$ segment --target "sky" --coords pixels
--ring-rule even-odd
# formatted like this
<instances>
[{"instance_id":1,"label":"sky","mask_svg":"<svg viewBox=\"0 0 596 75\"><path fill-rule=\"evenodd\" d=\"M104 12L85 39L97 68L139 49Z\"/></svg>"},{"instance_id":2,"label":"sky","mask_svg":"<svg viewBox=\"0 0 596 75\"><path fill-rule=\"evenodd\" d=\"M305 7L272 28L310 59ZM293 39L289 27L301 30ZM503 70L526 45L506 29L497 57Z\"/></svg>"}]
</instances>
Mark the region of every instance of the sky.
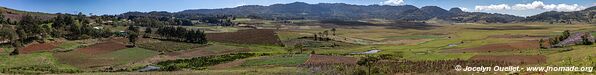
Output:
<instances>
[{"instance_id":1,"label":"sky","mask_svg":"<svg viewBox=\"0 0 596 75\"><path fill-rule=\"evenodd\" d=\"M529 16L541 13L547 11L575 11L584 9L592 6L596 6L596 0L0 0L0 6L20 10L50 13L76 13L80 12L88 14L99 15L105 15L103 14L111 15L134 11L146 12L151 11L161 11L176 12L191 9L206 9L229 8L244 5L264 5L264 6L281 3L304 2L311 4L324 3L342 3L360 5L390 5L394 6L407 5L413 5L417 7L430 6L438 6L447 10L454 7L459 7L465 11L474 12L483 12L508 14L520 16Z\"/></svg>"}]
</instances>

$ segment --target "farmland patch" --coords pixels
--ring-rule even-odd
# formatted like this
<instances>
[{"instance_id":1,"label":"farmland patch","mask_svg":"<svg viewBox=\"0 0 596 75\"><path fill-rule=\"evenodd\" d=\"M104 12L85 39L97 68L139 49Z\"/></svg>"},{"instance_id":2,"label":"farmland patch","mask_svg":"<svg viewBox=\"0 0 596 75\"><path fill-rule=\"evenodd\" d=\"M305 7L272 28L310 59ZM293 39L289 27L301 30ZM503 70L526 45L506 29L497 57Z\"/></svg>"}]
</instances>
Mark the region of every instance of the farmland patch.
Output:
<instances>
[{"instance_id":1,"label":"farmland patch","mask_svg":"<svg viewBox=\"0 0 596 75\"><path fill-rule=\"evenodd\" d=\"M240 30L236 32L216 33L207 33L207 40L211 41L222 42L234 43L245 44L259 44L276 45L280 45L282 44L277 35L275 31L276 30L264 29L253 29L249 30Z\"/></svg>"},{"instance_id":2,"label":"farmland patch","mask_svg":"<svg viewBox=\"0 0 596 75\"><path fill-rule=\"evenodd\" d=\"M173 60L163 61L156 64L159 66L164 67L164 70L171 71L179 70L184 68L189 69L204 69L208 66L224 63L236 60L250 57L263 55L263 54L249 53L234 53L236 54L220 55L216 56L198 57L193 58L189 59L183 59ZM267 54L265 54L265 55L269 55Z\"/></svg>"},{"instance_id":3,"label":"farmland patch","mask_svg":"<svg viewBox=\"0 0 596 75\"><path fill-rule=\"evenodd\" d=\"M181 58L188 58L204 56L220 55L224 54L240 52L246 52L251 50L247 48L236 47L236 46L218 45L211 45L209 46L201 47L193 49L188 50L180 51L165 53L165 55Z\"/></svg>"},{"instance_id":4,"label":"farmland patch","mask_svg":"<svg viewBox=\"0 0 596 75\"><path fill-rule=\"evenodd\" d=\"M357 58L350 57L336 56L320 55L312 54L308 57L310 58L303 64L355 64L359 61L358 60Z\"/></svg>"},{"instance_id":5,"label":"farmland patch","mask_svg":"<svg viewBox=\"0 0 596 75\"><path fill-rule=\"evenodd\" d=\"M61 63L64 63L72 65L83 69L92 70L103 70L107 68L106 66L112 66L129 63L131 62L143 60L144 59L158 54L158 52L153 51L140 48L125 48L127 49L123 49L107 53L93 54L89 54L84 52L76 51L67 52L61 53L55 53L54 55L59 59Z\"/></svg>"},{"instance_id":6,"label":"farmland patch","mask_svg":"<svg viewBox=\"0 0 596 75\"><path fill-rule=\"evenodd\" d=\"M524 26L491 26L493 27L489 27L473 28L468 28L466 29L481 30L536 30L545 29L549 29L544 27L540 27Z\"/></svg>"},{"instance_id":7,"label":"farmland patch","mask_svg":"<svg viewBox=\"0 0 596 75\"><path fill-rule=\"evenodd\" d=\"M32 44L27 46L20 49L19 50L20 53L24 53L26 54L34 52L43 51L50 51L55 48L58 47L56 46L62 42L50 42L48 43L44 43Z\"/></svg>"},{"instance_id":8,"label":"farmland patch","mask_svg":"<svg viewBox=\"0 0 596 75\"><path fill-rule=\"evenodd\" d=\"M83 48L78 49L76 50L81 52L90 54L107 53L127 48L124 44L119 43L112 41L106 41L108 42L99 43L92 45L89 46L84 48Z\"/></svg>"},{"instance_id":9,"label":"farmland patch","mask_svg":"<svg viewBox=\"0 0 596 75\"><path fill-rule=\"evenodd\" d=\"M161 42L157 42L141 44L140 43L139 47L156 51L165 52L171 52L175 51L186 50L201 47L205 45L199 44L190 43L180 42L167 41L163 41Z\"/></svg>"},{"instance_id":10,"label":"farmland patch","mask_svg":"<svg viewBox=\"0 0 596 75\"><path fill-rule=\"evenodd\" d=\"M24 74L33 74L54 73L72 73L79 72L79 69L69 65L61 64L58 61L50 52L34 52L36 53L25 54L15 55L17 56L0 55L0 66L0 72L2 73L11 74L15 73Z\"/></svg>"},{"instance_id":11,"label":"farmland patch","mask_svg":"<svg viewBox=\"0 0 596 75\"><path fill-rule=\"evenodd\" d=\"M513 35L508 34L504 35L491 35L487 37L496 38L545 38L550 36L545 36L531 35Z\"/></svg>"},{"instance_id":12,"label":"farmland patch","mask_svg":"<svg viewBox=\"0 0 596 75\"><path fill-rule=\"evenodd\" d=\"M299 54L297 55L284 55L270 56L266 56L262 57L252 60L247 60L244 64L243 62L242 66L259 66L268 65L285 66L296 66L300 64L302 64L308 59L309 55L307 54Z\"/></svg>"},{"instance_id":13,"label":"farmland patch","mask_svg":"<svg viewBox=\"0 0 596 75\"><path fill-rule=\"evenodd\" d=\"M444 52L457 52L455 53L464 52L499 52L510 51L525 50L532 49L536 49L540 48L539 45L538 41L526 41L522 42L506 43L497 44L493 44L485 45L478 47L469 48L461 49L457 49L447 50Z\"/></svg>"},{"instance_id":14,"label":"farmland patch","mask_svg":"<svg viewBox=\"0 0 596 75\"><path fill-rule=\"evenodd\" d=\"M493 61L498 61L511 63L520 64L534 64L545 63L546 61L546 56L540 55L477 55L472 57L468 60L476 60Z\"/></svg>"}]
</instances>

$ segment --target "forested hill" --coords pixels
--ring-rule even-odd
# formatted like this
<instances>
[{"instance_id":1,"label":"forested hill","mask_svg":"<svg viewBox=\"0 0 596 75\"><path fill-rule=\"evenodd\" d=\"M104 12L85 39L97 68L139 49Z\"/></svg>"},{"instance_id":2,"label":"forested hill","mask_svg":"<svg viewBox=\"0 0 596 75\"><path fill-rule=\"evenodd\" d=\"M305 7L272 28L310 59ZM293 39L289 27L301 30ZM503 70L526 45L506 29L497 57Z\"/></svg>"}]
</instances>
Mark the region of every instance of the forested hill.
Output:
<instances>
[{"instance_id":1,"label":"forested hill","mask_svg":"<svg viewBox=\"0 0 596 75\"><path fill-rule=\"evenodd\" d=\"M17 10L4 7L1 7L0 5L0 18L3 18L5 20L10 20L11 22L15 22L20 20L24 15L28 15L35 16L43 20L48 20L56 16L57 15L45 13L39 12L33 12Z\"/></svg>"},{"instance_id":2,"label":"forested hill","mask_svg":"<svg viewBox=\"0 0 596 75\"><path fill-rule=\"evenodd\" d=\"M341 3L329 3L309 4L301 2L293 2L295 3L283 4L276 4L268 6L253 5L249 5L241 6L233 8L213 9L203 9L187 10L176 13L179 14L194 14L217 15L223 15L246 16L268 19L335 19L354 20L359 19L376 18L380 18L396 20L404 20L413 21L428 20L434 18L458 22L500 22L505 23L523 19L522 17L515 16L511 15L499 14L493 14L478 12L464 12L457 8L448 11L444 9L434 6L427 6L419 8L411 5L392 6L382 5L353 5Z\"/></svg>"},{"instance_id":3,"label":"forested hill","mask_svg":"<svg viewBox=\"0 0 596 75\"><path fill-rule=\"evenodd\" d=\"M559 23L566 23L570 24L571 23L596 23L596 6L591 6L593 7L590 7L580 11L564 12L560 12L552 11L546 12L536 15L527 17L524 21L529 22L540 22Z\"/></svg>"}]
</instances>

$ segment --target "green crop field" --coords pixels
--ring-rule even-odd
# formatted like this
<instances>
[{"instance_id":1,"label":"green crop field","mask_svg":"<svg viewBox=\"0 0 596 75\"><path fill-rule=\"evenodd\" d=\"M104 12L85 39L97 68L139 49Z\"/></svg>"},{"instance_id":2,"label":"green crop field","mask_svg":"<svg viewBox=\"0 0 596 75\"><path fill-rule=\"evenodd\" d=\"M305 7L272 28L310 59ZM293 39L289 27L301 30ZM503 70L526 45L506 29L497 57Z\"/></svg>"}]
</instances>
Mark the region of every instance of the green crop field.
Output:
<instances>
[{"instance_id":1,"label":"green crop field","mask_svg":"<svg viewBox=\"0 0 596 75\"><path fill-rule=\"evenodd\" d=\"M299 54L297 55L279 55L275 56L261 57L257 59L249 60L242 64L242 66L261 66L268 65L285 66L295 66L304 63L308 58L308 54Z\"/></svg>"}]
</instances>

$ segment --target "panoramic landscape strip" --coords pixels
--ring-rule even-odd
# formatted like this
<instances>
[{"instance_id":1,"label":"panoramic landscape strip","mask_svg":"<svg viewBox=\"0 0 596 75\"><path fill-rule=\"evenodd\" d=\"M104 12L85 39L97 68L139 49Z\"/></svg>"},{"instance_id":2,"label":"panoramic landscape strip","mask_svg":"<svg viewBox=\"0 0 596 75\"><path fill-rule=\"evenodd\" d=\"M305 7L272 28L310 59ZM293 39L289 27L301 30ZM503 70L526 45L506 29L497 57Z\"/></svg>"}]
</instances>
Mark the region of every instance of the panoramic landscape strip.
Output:
<instances>
[{"instance_id":1,"label":"panoramic landscape strip","mask_svg":"<svg viewBox=\"0 0 596 75\"><path fill-rule=\"evenodd\" d=\"M489 1L471 1L475 3L453 6L451 1L407 0L350 1L340 2L314 1L282 1L278 3L268 0L259 3L245 4L229 7L236 4L217 1L208 2L200 1L191 5L197 5L200 9L185 8L178 11L187 1L176 1L172 2L159 0L144 2L124 0L120 3L89 0L90 1L65 1L56 3L75 3L71 6L62 6L53 2L42 4L33 3L29 0L0 0L0 54L0 74L11 74L106 75L420 75L458 75L491 74L502 75L506 74L537 75L585 75L596 74L593 70L596 65L596 47L595 43L596 27L596 1L585 0L563 2L551 0L497 3ZM138 7L127 5L161 3L165 5ZM77 12L57 12L53 10L72 10ZM120 6L120 8L106 9L109 5ZM151 10L139 11L150 7L157 7ZM163 12L157 9L172 9ZM88 4L82 5L76 3Z\"/></svg>"}]
</instances>

